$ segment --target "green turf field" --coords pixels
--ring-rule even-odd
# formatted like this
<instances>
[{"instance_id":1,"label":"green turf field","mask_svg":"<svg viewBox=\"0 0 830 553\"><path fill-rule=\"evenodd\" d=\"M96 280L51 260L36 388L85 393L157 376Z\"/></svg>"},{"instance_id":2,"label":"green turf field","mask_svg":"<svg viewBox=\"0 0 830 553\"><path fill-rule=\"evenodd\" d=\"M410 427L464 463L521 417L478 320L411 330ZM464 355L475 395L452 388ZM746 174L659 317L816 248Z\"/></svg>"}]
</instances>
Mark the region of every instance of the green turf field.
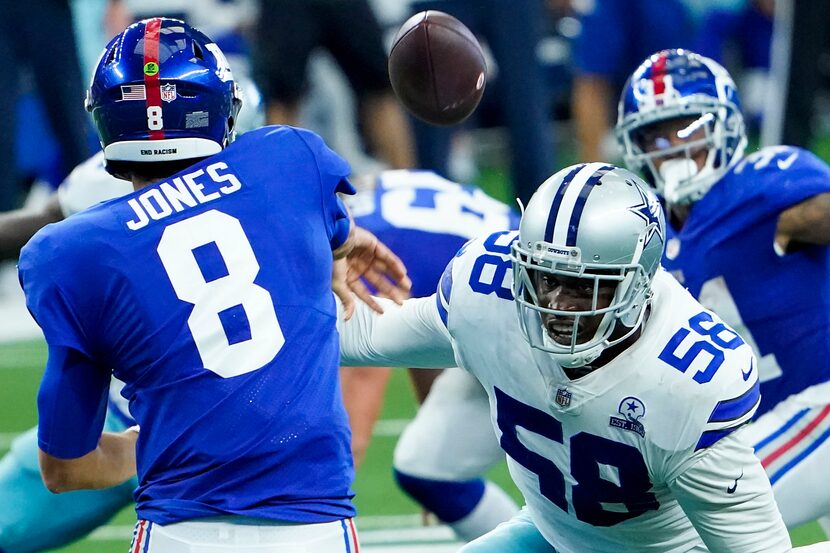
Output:
<instances>
[{"instance_id":1,"label":"green turf field","mask_svg":"<svg viewBox=\"0 0 830 553\"><path fill-rule=\"evenodd\" d=\"M359 510L358 527L362 530L412 525L420 512L417 506L402 494L395 486L390 472L392 453L396 439L397 421L411 418L416 410L404 371L396 371L390 382L382 418L388 423L379 425L379 434L374 439L355 483L356 501ZM0 345L0 432L2 453L6 452L10 438L16 433L27 429L36 423L36 391L45 355L45 346L39 341ZM109 526L102 528L87 539L58 550L65 553L124 553L129 543L131 527L135 520L132 508L127 508L116 516ZM823 540L823 534L816 524L811 524L793 531L794 542L801 545ZM492 471L490 477L512 492L518 501L520 496L510 481L503 464ZM430 551L432 546L424 545L417 550Z\"/></svg>"}]
</instances>

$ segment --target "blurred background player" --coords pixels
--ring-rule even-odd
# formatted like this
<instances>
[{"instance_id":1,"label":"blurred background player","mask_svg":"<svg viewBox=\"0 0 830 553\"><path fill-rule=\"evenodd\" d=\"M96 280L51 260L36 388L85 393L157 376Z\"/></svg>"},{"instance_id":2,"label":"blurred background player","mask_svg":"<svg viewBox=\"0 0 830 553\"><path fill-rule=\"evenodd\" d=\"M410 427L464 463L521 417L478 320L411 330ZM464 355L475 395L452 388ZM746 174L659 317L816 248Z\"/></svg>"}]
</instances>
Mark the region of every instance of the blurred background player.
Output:
<instances>
[{"instance_id":1,"label":"blurred background player","mask_svg":"<svg viewBox=\"0 0 830 553\"><path fill-rule=\"evenodd\" d=\"M753 362L753 352L738 335L693 299L660 265L666 233L659 202L642 180L628 171L598 162L565 168L543 183L524 211L518 232L502 231L471 241L450 263L434 296L408 300L376 317L359 305L351 321L339 321L343 363L444 367L457 363L480 380L489 397L492 421L514 478L527 503L527 510L461 549L466 552L541 551L581 551L588 543L591 551L654 550L791 551L790 543L761 464L739 435L760 401L757 374L741 375ZM663 361L685 341L697 345L686 358L706 352L717 360L687 372ZM737 478L741 484L726 491Z\"/></svg>"},{"instance_id":2,"label":"blurred background player","mask_svg":"<svg viewBox=\"0 0 830 553\"><path fill-rule=\"evenodd\" d=\"M330 249L375 254L393 261L367 232L353 231L335 191L351 192L347 165L311 133L270 127L247 135L239 145L221 152L231 140L239 101L233 77L221 51L205 36L177 20L154 18L131 26L111 43L96 71L88 99L105 151L108 171L131 179L138 193L103 204L38 233L21 253L20 272L29 308L42 327L49 343L49 359L39 395L40 469L47 487L56 492L116 485L138 471L136 549L164 552L190 545L195 552L226 542L241 552L250 544L304 542L323 552L356 549L349 489L352 472L346 422L337 384L337 346L329 347L335 328L318 314L333 309ZM137 432L101 433L111 369L128 384L123 392L137 421L144 425L136 455ZM255 250L266 258L299 255L306 265L302 286L289 286L272 263L260 270ZM144 256L140 280L128 267L100 272L94 268L111 249L123 249L132 262ZM148 298L164 312L118 308L127 298ZM269 154L267 178L250 160L260 154ZM319 459L312 483L303 481L308 461ZM281 180L279 202L270 201L269 183ZM305 210L306 229L297 226L290 215ZM302 379L312 379L316 392L304 395ZM169 183L151 183L193 165ZM243 533L233 529L252 518L258 523ZM203 523L189 521L223 514L231 518ZM280 468L260 473L264 458ZM220 451L210 438L225 430ZM279 297L288 287L291 300L292 310ZM276 387L265 403L257 392ZM53 239L64 245L57 253L47 246ZM269 220L265 232L249 222ZM315 360L304 360L301 351L315 351ZM55 294L70 299L68 303L49 301ZM70 252L71 264L54 259ZM289 244L276 238L294 234ZM273 228L288 224L282 236ZM399 265L390 267L400 279Z\"/></svg>"},{"instance_id":3,"label":"blurred background player","mask_svg":"<svg viewBox=\"0 0 830 553\"><path fill-rule=\"evenodd\" d=\"M771 78L765 95L766 99L762 132L762 145L788 144L806 148L818 147L826 130L826 120L820 115L826 111L828 76L827 58L830 53L830 40L824 31L825 15L830 7L828 0L798 0L786 1L758 0L764 4L774 4L770 9L774 12L774 31L771 50Z\"/></svg>"},{"instance_id":4,"label":"blurred background player","mask_svg":"<svg viewBox=\"0 0 830 553\"><path fill-rule=\"evenodd\" d=\"M298 125L300 102L307 89L307 67L312 50L323 46L336 60L348 79L357 101L358 128L369 151L390 168L408 168L416 165L415 151L409 123L395 97L387 76L387 55L380 26L367 0L261 0L254 44L254 75L266 103L266 119L269 124Z\"/></svg>"},{"instance_id":5,"label":"blurred background player","mask_svg":"<svg viewBox=\"0 0 830 553\"><path fill-rule=\"evenodd\" d=\"M4 132L0 133L0 212L20 207L27 191L23 184L24 180L39 177L50 181L55 186L78 164L92 155L92 129L82 107L84 89L73 30L69 0L45 0L34 3L0 2L0 56L4 61L0 77L0 86L4 92L0 101L0 120L5 122ZM37 140L39 130L48 133L51 140ZM57 154L50 159L42 155L47 151Z\"/></svg>"},{"instance_id":6,"label":"blurred background player","mask_svg":"<svg viewBox=\"0 0 830 553\"><path fill-rule=\"evenodd\" d=\"M444 11L459 19L478 36L491 56L488 60L488 82L480 107L465 127L482 127L482 114L488 103L497 115L492 116L506 132L503 139L508 151L509 177L512 196L527 201L539 183L550 175L555 165L553 133L550 125L551 97L549 84L545 79L540 55L547 22L544 3L540 0L515 0L511 2L496 0L418 0L410 3L411 13L431 9ZM451 175L451 153L453 140L458 134L457 129L437 127L415 120L414 125L420 167L435 171L444 176Z\"/></svg>"},{"instance_id":7,"label":"blurred background player","mask_svg":"<svg viewBox=\"0 0 830 553\"><path fill-rule=\"evenodd\" d=\"M589 2L572 2L580 23L580 31L573 43L572 55L573 79L571 108L574 128L579 144L578 160L593 161L613 157L605 154L614 149L604 145L613 123L613 107L620 88L629 74L644 57L663 48L691 46L693 42L693 25L690 13L682 0L667 0L656 2L649 0L636 0L621 2L617 0L597 0Z\"/></svg>"},{"instance_id":8,"label":"blurred background player","mask_svg":"<svg viewBox=\"0 0 830 553\"><path fill-rule=\"evenodd\" d=\"M571 98L572 123L578 140L578 159L586 161L614 158L618 156L613 134L614 110L616 101L627 78L643 59L654 52L668 48L698 48L714 59L740 68L745 90L752 93L747 99L748 118L754 130L758 128L767 85L766 76L769 68L772 25L771 1L765 0L669 0L658 2L643 0L624 2L616 0L597 0L589 2L571 2L580 29L572 41L571 64L573 82Z\"/></svg>"},{"instance_id":9,"label":"blurred background player","mask_svg":"<svg viewBox=\"0 0 830 553\"><path fill-rule=\"evenodd\" d=\"M641 171L664 200L669 220L669 233L664 264L702 304L721 315L756 350L762 395L756 418L744 435L764 464L786 524L791 528L830 513L830 492L814 475L830 461L830 322L827 317L830 307L830 167L808 151L791 146L772 146L747 155L745 129L738 93L727 71L715 61L686 50L670 50L657 53L645 60L632 75L620 99L617 133L628 167Z\"/></svg>"},{"instance_id":10,"label":"blurred background player","mask_svg":"<svg viewBox=\"0 0 830 553\"><path fill-rule=\"evenodd\" d=\"M414 421L403 431L395 450L395 477L402 489L425 508L451 527L460 540L468 541L485 533L517 512L519 507L502 489L481 476L504 458L487 417L486 393L472 376L458 369L450 369L442 375L433 369L417 370L416 389L417 394L429 392ZM380 173L376 178L356 179L358 193L349 202L356 224L370 231L399 256L408 269L414 298L429 296L435 291L445 266L469 239L493 231L518 228L518 215L506 205L491 198L476 188L458 185L430 171L399 170ZM367 390L363 374L390 370L374 367L344 367L341 371L345 401L352 428L354 456L357 465L362 459L382 402L381 390ZM431 390L424 385L436 378Z\"/></svg>"}]
</instances>

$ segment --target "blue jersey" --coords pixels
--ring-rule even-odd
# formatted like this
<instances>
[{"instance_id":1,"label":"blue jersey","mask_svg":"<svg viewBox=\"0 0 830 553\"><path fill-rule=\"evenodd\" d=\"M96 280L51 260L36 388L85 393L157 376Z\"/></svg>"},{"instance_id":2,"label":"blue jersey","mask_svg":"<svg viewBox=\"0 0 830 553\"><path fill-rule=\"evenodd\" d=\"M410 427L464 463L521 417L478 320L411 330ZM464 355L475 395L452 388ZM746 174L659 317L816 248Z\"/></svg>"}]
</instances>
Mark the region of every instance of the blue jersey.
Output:
<instances>
[{"instance_id":1,"label":"blue jersey","mask_svg":"<svg viewBox=\"0 0 830 553\"><path fill-rule=\"evenodd\" d=\"M22 251L19 269L29 308L42 327L51 351L39 398L39 441L41 449L58 458L77 458L95 448L103 425L109 373L126 383L122 393L141 429L137 447L139 486L135 493L138 517L162 524L208 516L234 515L304 523L329 521L352 516L350 433L338 383L339 351L334 297L331 291L332 251L347 238L350 223L335 192L354 193L346 177L351 168L312 133L288 127L268 127L245 134L227 149L167 179L120 198L108 201L40 231Z\"/></svg>"},{"instance_id":2,"label":"blue jersey","mask_svg":"<svg viewBox=\"0 0 830 553\"><path fill-rule=\"evenodd\" d=\"M446 265L464 243L475 237L499 230L518 229L518 213L474 187L460 185L445 179L430 171L398 170L383 172L376 179L374 189L362 191L355 197L351 204L356 224L371 231L400 257L406 266L412 283L412 296L417 297L429 296L434 292Z\"/></svg>"},{"instance_id":3,"label":"blue jersey","mask_svg":"<svg viewBox=\"0 0 830 553\"><path fill-rule=\"evenodd\" d=\"M830 379L830 250L823 246L805 246L785 256L775 252L774 240L780 212L817 194L830 192L830 168L808 151L790 147L769 147L746 157L695 204L685 225L667 243L664 265L707 307L714 310L754 346L759 358L762 400L758 414L762 414L790 395Z\"/></svg>"}]
</instances>

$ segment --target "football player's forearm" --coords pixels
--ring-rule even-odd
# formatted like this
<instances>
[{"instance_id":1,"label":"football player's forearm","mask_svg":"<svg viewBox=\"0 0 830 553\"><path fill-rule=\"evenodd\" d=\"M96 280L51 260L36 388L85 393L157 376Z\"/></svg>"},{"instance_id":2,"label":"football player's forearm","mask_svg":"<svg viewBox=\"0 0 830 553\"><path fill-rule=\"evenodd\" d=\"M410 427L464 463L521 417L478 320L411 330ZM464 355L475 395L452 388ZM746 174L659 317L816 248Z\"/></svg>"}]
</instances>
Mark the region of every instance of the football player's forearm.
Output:
<instances>
[{"instance_id":1,"label":"football player's forearm","mask_svg":"<svg viewBox=\"0 0 830 553\"><path fill-rule=\"evenodd\" d=\"M830 244L830 193L823 193L812 197L807 200L789 208L780 214L776 234L776 241L785 249L789 242L798 242L808 244L818 244L823 245Z\"/></svg>"},{"instance_id":2,"label":"football player's forearm","mask_svg":"<svg viewBox=\"0 0 830 553\"><path fill-rule=\"evenodd\" d=\"M359 301L353 316L348 322L343 320L342 310L338 304L338 329L340 333L341 353L341 363L346 366L383 366L433 368L448 368L456 365L449 336L442 324L436 311L434 297L412 299L405 301L402 307L389 300L375 297L385 312L381 316Z\"/></svg>"},{"instance_id":3,"label":"football player's forearm","mask_svg":"<svg viewBox=\"0 0 830 553\"><path fill-rule=\"evenodd\" d=\"M58 221L63 218L57 201L54 196L45 207L39 210L21 209L0 213L0 260L17 258L21 249L36 232L45 225Z\"/></svg>"},{"instance_id":4,"label":"football player's forearm","mask_svg":"<svg viewBox=\"0 0 830 553\"><path fill-rule=\"evenodd\" d=\"M103 433L96 449L81 457L74 459L59 459L43 452L39 452L42 478L47 488L54 493L61 493L75 490L108 488L122 483L136 474L135 442L138 434L131 430L119 433Z\"/></svg>"}]
</instances>

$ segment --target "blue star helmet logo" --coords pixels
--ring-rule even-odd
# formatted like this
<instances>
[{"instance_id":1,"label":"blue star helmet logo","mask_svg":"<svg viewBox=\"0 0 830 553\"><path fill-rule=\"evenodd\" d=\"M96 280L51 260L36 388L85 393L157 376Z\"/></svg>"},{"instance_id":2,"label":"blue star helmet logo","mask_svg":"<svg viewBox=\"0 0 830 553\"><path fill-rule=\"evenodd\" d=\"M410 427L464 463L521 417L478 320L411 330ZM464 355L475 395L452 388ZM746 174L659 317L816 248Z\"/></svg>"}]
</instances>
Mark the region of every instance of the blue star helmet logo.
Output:
<instances>
[{"instance_id":1,"label":"blue star helmet logo","mask_svg":"<svg viewBox=\"0 0 830 553\"><path fill-rule=\"evenodd\" d=\"M648 245L655 234L663 241L665 241L663 230L660 224L660 213L661 207L658 200L653 196L649 197L639 186L635 186L634 183L629 183L635 188L640 196L640 203L629 207L628 210L645 221L647 225L653 224L650 228L646 237L644 246Z\"/></svg>"}]
</instances>

